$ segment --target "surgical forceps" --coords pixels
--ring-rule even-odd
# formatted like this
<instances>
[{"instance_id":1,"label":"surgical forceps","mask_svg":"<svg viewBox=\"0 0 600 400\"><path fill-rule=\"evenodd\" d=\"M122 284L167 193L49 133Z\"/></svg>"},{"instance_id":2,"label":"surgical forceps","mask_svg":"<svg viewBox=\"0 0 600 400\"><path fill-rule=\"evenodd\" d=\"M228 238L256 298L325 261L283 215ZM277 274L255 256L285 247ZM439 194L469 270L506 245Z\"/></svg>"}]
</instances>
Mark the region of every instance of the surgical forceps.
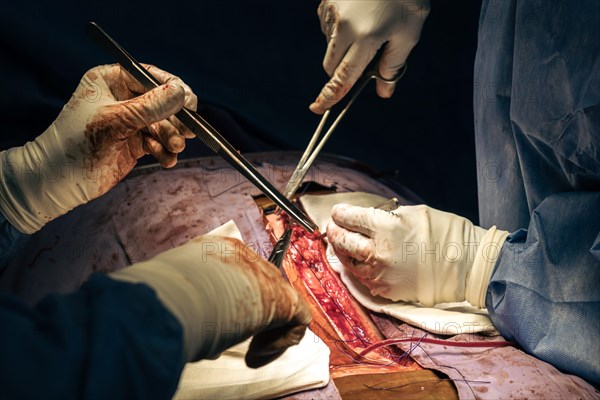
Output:
<instances>
[{"instance_id":1,"label":"surgical forceps","mask_svg":"<svg viewBox=\"0 0 600 400\"><path fill-rule=\"evenodd\" d=\"M286 229L280 238L276 243L270 256L269 255L268 261L274 264L277 268L281 268L286 253L289 247L291 239L292 233L292 229Z\"/></svg>"},{"instance_id":2,"label":"surgical forceps","mask_svg":"<svg viewBox=\"0 0 600 400\"><path fill-rule=\"evenodd\" d=\"M201 140L214 152L220 156L290 216L295 221L311 233L318 227L311 221L290 201L282 194L267 180L217 131L197 113L184 107L174 116ZM127 71L148 90L152 89L160 85L159 81L152 75L101 28L95 22L89 22L87 29L88 33L97 43L111 54L123 68Z\"/></svg>"},{"instance_id":3,"label":"surgical forceps","mask_svg":"<svg viewBox=\"0 0 600 400\"><path fill-rule=\"evenodd\" d=\"M404 75L407 68L407 63L400 69L394 78L390 79L383 78L376 69L376 62L375 67L364 72L357 84L357 87L346 105L340 112L317 145L317 141L331 112L331 108L325 111L318 126L290 179L283 193L286 198L291 199L297 190L310 167L326 142L358 96L372 78L390 84L396 84Z\"/></svg>"}]
</instances>

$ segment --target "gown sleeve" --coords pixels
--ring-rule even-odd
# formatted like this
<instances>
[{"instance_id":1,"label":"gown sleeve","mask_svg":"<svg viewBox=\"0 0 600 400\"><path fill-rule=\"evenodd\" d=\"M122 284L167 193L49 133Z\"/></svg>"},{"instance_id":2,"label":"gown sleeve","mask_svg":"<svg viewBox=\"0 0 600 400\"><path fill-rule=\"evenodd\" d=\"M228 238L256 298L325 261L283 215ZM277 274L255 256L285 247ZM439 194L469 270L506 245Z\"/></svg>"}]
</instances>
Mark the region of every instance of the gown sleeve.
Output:
<instances>
[{"instance_id":1,"label":"gown sleeve","mask_svg":"<svg viewBox=\"0 0 600 400\"><path fill-rule=\"evenodd\" d=\"M598 338L600 324L600 192L573 192L553 195L547 198L533 211L529 228L516 231L509 236L502 249L488 288L486 303L492 321L503 336L520 344L525 351L556 366L564 371L578 375L596 383L600 382L600 344Z\"/></svg>"},{"instance_id":2,"label":"gown sleeve","mask_svg":"<svg viewBox=\"0 0 600 400\"><path fill-rule=\"evenodd\" d=\"M0 371L0 398L91 399L160 399L171 398L175 391L184 365L182 328L177 320L164 307L150 288L144 285L120 282L96 273L76 292L65 295L50 295L32 307L5 293L0 294Z\"/></svg>"}]
</instances>

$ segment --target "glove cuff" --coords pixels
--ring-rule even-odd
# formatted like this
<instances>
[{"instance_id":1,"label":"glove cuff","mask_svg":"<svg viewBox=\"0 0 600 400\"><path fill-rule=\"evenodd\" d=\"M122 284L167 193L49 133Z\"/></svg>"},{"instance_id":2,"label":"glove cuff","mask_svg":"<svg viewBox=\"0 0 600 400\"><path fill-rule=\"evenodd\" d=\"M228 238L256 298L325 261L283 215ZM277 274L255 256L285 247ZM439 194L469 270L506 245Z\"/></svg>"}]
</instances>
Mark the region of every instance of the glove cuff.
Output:
<instances>
[{"instance_id":1,"label":"glove cuff","mask_svg":"<svg viewBox=\"0 0 600 400\"><path fill-rule=\"evenodd\" d=\"M221 262L219 253L224 254L232 248L225 248L221 238L204 236L201 241L191 241L184 245L160 254L152 259L110 274L113 279L135 283L143 283L154 289L162 304L175 316L182 326L184 333L184 355L187 361L209 358L247 337L263 322L263 311L260 291L257 282L250 274L240 274L238 268L225 262Z\"/></svg>"},{"instance_id":2,"label":"glove cuff","mask_svg":"<svg viewBox=\"0 0 600 400\"><path fill-rule=\"evenodd\" d=\"M90 179L81 170L81 166L68 159L64 149L60 148L58 138L59 134L53 123L42 135L20 147L11 148L0 153L0 209L10 223L19 231L26 234L32 234L41 229L45 224L67 212L77 206L85 203L89 200L88 189L84 184L84 179Z\"/></svg>"},{"instance_id":3,"label":"glove cuff","mask_svg":"<svg viewBox=\"0 0 600 400\"><path fill-rule=\"evenodd\" d=\"M35 165L39 163L29 157L32 153L26 150L26 145L34 146L31 141L24 146L9 149L0 153L0 209L10 224L23 234L32 234L39 230L42 226L52 218L47 217L41 210L36 214L29 205L32 201L35 202L35 193L28 193L26 186L33 187L40 178L35 169Z\"/></svg>"},{"instance_id":4,"label":"glove cuff","mask_svg":"<svg viewBox=\"0 0 600 400\"><path fill-rule=\"evenodd\" d=\"M485 306L485 298L489 281L504 242L509 234L509 232L498 229L494 226L485 233L480 242L474 260L473 265L467 278L465 293L466 300L475 307L482 308Z\"/></svg>"}]
</instances>

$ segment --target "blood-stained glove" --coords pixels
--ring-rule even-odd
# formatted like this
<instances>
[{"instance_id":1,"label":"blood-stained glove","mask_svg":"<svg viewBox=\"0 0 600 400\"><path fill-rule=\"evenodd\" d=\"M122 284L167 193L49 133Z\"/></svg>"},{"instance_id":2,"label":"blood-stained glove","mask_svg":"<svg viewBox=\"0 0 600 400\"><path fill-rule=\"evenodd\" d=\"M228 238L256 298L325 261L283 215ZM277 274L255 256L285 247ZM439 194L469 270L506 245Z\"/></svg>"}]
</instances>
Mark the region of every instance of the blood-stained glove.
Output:
<instances>
[{"instance_id":1,"label":"blood-stained glove","mask_svg":"<svg viewBox=\"0 0 600 400\"><path fill-rule=\"evenodd\" d=\"M336 205L332 210L333 222L328 225L327 237L341 262L370 290L372 295L379 295L394 301L413 301L428 306L446 302L460 302L466 300L474 306L481 308L485 306L486 290L498 256L508 232L499 230L494 227L488 230L475 226L468 220L457 215L440 211L424 205L412 206L402 206L392 212L346 205Z\"/></svg>"},{"instance_id":2,"label":"blood-stained glove","mask_svg":"<svg viewBox=\"0 0 600 400\"><path fill-rule=\"evenodd\" d=\"M124 281L144 283L154 289L162 303L179 321L183 328L186 359L190 361L214 357L233 345L253 335L246 359L247 365L254 368L264 365L280 356L287 348L300 342L311 319L309 308L293 287L283 278L280 271L237 239L206 235L193 240L181 246L160 254L145 262L139 263L111 274L112 278Z\"/></svg>"},{"instance_id":3,"label":"blood-stained glove","mask_svg":"<svg viewBox=\"0 0 600 400\"><path fill-rule=\"evenodd\" d=\"M385 79L392 79L404 64L411 50L418 42L423 24L429 12L429 0L323 0L317 8L321 23L321 28L326 37L328 44L323 63L324 69L331 78L310 108L313 112L321 114L341 100L355 83L373 58L380 47L384 45L379 64L379 72ZM377 92L380 97L387 98L392 96L395 85L377 81Z\"/></svg>"},{"instance_id":4,"label":"blood-stained glove","mask_svg":"<svg viewBox=\"0 0 600 400\"><path fill-rule=\"evenodd\" d=\"M118 65L106 65L93 68L86 73L74 93L57 118L48 129L33 141L0 153L0 209L11 224L21 232L30 234L40 229L44 224L74 208L104 194L131 171L140 157L147 153L152 154L165 168L176 164L177 155L185 146L185 137L193 137L192 133L181 126L177 120L171 117L184 106L196 109L197 99L190 89L178 78L153 66L144 65L163 85L146 93L143 87Z\"/></svg>"}]
</instances>

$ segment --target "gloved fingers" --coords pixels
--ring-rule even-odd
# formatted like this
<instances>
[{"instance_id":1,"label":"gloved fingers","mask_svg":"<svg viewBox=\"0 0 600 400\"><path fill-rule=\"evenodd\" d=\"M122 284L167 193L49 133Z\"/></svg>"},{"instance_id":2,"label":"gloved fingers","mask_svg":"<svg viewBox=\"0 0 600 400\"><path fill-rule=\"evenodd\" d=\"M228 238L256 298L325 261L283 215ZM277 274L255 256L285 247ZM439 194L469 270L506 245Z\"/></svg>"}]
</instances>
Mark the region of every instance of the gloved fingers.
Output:
<instances>
[{"instance_id":1,"label":"gloved fingers","mask_svg":"<svg viewBox=\"0 0 600 400\"><path fill-rule=\"evenodd\" d=\"M146 64L142 64L152 75L162 83L171 83L182 87L184 91L184 102L183 106L194 111L197 111L197 97L189 86L183 82L180 78L153 65ZM116 87L111 89L116 99L128 99L132 97L136 94L140 94L146 92L145 88L131 75L125 70L120 68L121 79L125 84L122 88ZM180 135L188 139L196 136L174 116L170 116L167 120L179 131Z\"/></svg>"},{"instance_id":2,"label":"gloved fingers","mask_svg":"<svg viewBox=\"0 0 600 400\"><path fill-rule=\"evenodd\" d=\"M158 140L167 151L171 153L181 153L185 147L185 138L169 120L163 120L148 126L148 131L154 138Z\"/></svg>"},{"instance_id":3,"label":"gloved fingers","mask_svg":"<svg viewBox=\"0 0 600 400\"><path fill-rule=\"evenodd\" d=\"M180 78L153 65L147 64L141 64L146 68L148 72L162 83L175 83L183 86L185 98L184 107L188 108L194 111L198 110L197 109L197 96L193 92L191 88Z\"/></svg>"},{"instance_id":4,"label":"gloved fingers","mask_svg":"<svg viewBox=\"0 0 600 400\"><path fill-rule=\"evenodd\" d=\"M351 231L339 226L334 222L330 222L327 227L327 235L329 243L332 245L336 253L340 253L358 261L363 261L371 259L373 258L375 244L373 240L360 233Z\"/></svg>"},{"instance_id":5,"label":"gloved fingers","mask_svg":"<svg viewBox=\"0 0 600 400\"><path fill-rule=\"evenodd\" d=\"M295 308L291 320L283 325L277 323L254 335L245 358L246 364L252 368L257 368L266 365L280 356L289 347L298 344L304 336L306 329L312 318L309 307L302 298L297 297L298 301Z\"/></svg>"},{"instance_id":6,"label":"gloved fingers","mask_svg":"<svg viewBox=\"0 0 600 400\"><path fill-rule=\"evenodd\" d=\"M197 136L193 133L184 125L179 120L176 116L172 116L168 118L168 120L178 131L180 135L184 137L186 139L191 139L196 137Z\"/></svg>"},{"instance_id":7,"label":"gloved fingers","mask_svg":"<svg viewBox=\"0 0 600 400\"><path fill-rule=\"evenodd\" d=\"M299 343L304 335L306 329L312 318L308 305L291 285L284 280L279 270L265 260L264 265L260 270L264 275L258 274L254 275L263 283L260 284L264 311L263 327L258 329L252 340L246 355L246 363L249 367L257 368L266 364L277 358L289 347Z\"/></svg>"},{"instance_id":8,"label":"gloved fingers","mask_svg":"<svg viewBox=\"0 0 600 400\"><path fill-rule=\"evenodd\" d=\"M288 347L298 344L304 335L306 330L306 326L296 326L292 328L286 327L281 327L261 332L253 337L248 351L245 357L246 365L251 368L259 368L273 361L282 355Z\"/></svg>"},{"instance_id":9,"label":"gloved fingers","mask_svg":"<svg viewBox=\"0 0 600 400\"><path fill-rule=\"evenodd\" d=\"M394 92L396 87L396 83L389 83L378 80L377 79L376 86L376 91L378 95L382 98L391 98Z\"/></svg>"},{"instance_id":10,"label":"gloved fingers","mask_svg":"<svg viewBox=\"0 0 600 400\"><path fill-rule=\"evenodd\" d=\"M132 158L136 161L144 155L149 153L144 145L144 137L147 135L140 130L132 135L127 139L129 152ZM132 167L135 165L134 161Z\"/></svg>"},{"instance_id":11,"label":"gloved fingers","mask_svg":"<svg viewBox=\"0 0 600 400\"><path fill-rule=\"evenodd\" d=\"M178 83L183 87L185 96L184 107L185 107L196 112L198 101L197 97L193 92L191 88L178 77L167 72L153 65L143 64L151 74L161 82L164 83ZM168 121L179 131L180 135L187 139L194 138L195 136L192 132L179 121L175 116L168 117Z\"/></svg>"},{"instance_id":12,"label":"gloved fingers","mask_svg":"<svg viewBox=\"0 0 600 400\"><path fill-rule=\"evenodd\" d=\"M315 101L309 107L311 111L318 114L322 114L328 109L339 102L354 85L376 53L377 47L376 42L366 39L359 42L356 42L351 45L340 64L337 67L332 77L323 88Z\"/></svg>"},{"instance_id":13,"label":"gloved fingers","mask_svg":"<svg viewBox=\"0 0 600 400\"><path fill-rule=\"evenodd\" d=\"M135 98L108 106L105 113L100 117L98 122L105 122L112 135L115 140L122 140L133 133L150 125L168 118L181 109L184 103L184 90L181 85L174 83L168 83L154 89Z\"/></svg>"},{"instance_id":14,"label":"gloved fingers","mask_svg":"<svg viewBox=\"0 0 600 400\"><path fill-rule=\"evenodd\" d=\"M352 43L351 39L349 35L341 35L337 34L337 28L334 28L334 31L329 39L327 48L323 62L323 68L330 77L335 73L336 69L348 51Z\"/></svg>"},{"instance_id":15,"label":"gloved fingers","mask_svg":"<svg viewBox=\"0 0 600 400\"><path fill-rule=\"evenodd\" d=\"M343 265L348 270L362 283L367 287L371 288L372 282L380 273L380 268L375 268L371 262L361 261L342 253L338 251L334 248L334 252L336 256Z\"/></svg>"},{"instance_id":16,"label":"gloved fingers","mask_svg":"<svg viewBox=\"0 0 600 400\"><path fill-rule=\"evenodd\" d=\"M142 63L141 65L155 78L162 84L171 83L179 85L183 88L185 97L184 106L195 111L197 108L197 97L189 86L178 77L153 65ZM133 93L140 94L147 92L143 85L128 72L124 69L120 67L120 75L123 82L129 91ZM111 78L105 74L105 79L110 80ZM114 67L119 67L116 63ZM113 67L112 65L107 67Z\"/></svg>"},{"instance_id":17,"label":"gloved fingers","mask_svg":"<svg viewBox=\"0 0 600 400\"><path fill-rule=\"evenodd\" d=\"M148 134L145 134L143 140L142 148L146 153L150 154L155 157L158 162L165 168L169 168L175 165L177 161L177 154L169 152L161 143L153 137Z\"/></svg>"},{"instance_id":18,"label":"gloved fingers","mask_svg":"<svg viewBox=\"0 0 600 400\"><path fill-rule=\"evenodd\" d=\"M326 37L328 43L331 38L333 31L339 24L340 17L339 14L339 9L337 4L326 0L322 0L317 8L317 12L322 32Z\"/></svg>"},{"instance_id":19,"label":"gloved fingers","mask_svg":"<svg viewBox=\"0 0 600 400\"><path fill-rule=\"evenodd\" d=\"M380 210L374 210L370 208L366 208L344 204L337 204L332 208L331 215L333 222L339 226L351 231L357 232L371 238L375 236L376 231L376 227L373 221L373 214L377 212L383 212Z\"/></svg>"},{"instance_id":20,"label":"gloved fingers","mask_svg":"<svg viewBox=\"0 0 600 400\"><path fill-rule=\"evenodd\" d=\"M341 252L337 251L335 247L333 246L332 246L334 253L337 258L345 267L350 268L359 263L359 261L354 258L347 255Z\"/></svg>"},{"instance_id":21,"label":"gloved fingers","mask_svg":"<svg viewBox=\"0 0 600 400\"><path fill-rule=\"evenodd\" d=\"M385 45L378 66L380 75L386 79L393 79L404 65L411 49L399 43L394 42L400 39L394 39ZM378 79L376 82L376 91L379 96L383 98L390 98L395 90L396 84L387 83Z\"/></svg>"},{"instance_id":22,"label":"gloved fingers","mask_svg":"<svg viewBox=\"0 0 600 400\"><path fill-rule=\"evenodd\" d=\"M123 68L118 64L111 64L109 65L103 65L95 67L87 71L82 82L86 86L85 91L84 98L89 99L92 101L97 101L95 94L98 89L100 90L100 95L107 95L118 101L127 100L145 92L144 87L138 82ZM102 89L103 85L98 82L100 78L108 88L108 93L102 93ZM132 82L128 86L127 82Z\"/></svg>"},{"instance_id":23,"label":"gloved fingers","mask_svg":"<svg viewBox=\"0 0 600 400\"><path fill-rule=\"evenodd\" d=\"M126 70L119 65L120 78L119 82L124 82L120 85L130 93L129 95L123 94L128 92L119 91L122 93L119 97L115 97L119 100L125 100L134 96L147 92L144 86Z\"/></svg>"}]
</instances>

